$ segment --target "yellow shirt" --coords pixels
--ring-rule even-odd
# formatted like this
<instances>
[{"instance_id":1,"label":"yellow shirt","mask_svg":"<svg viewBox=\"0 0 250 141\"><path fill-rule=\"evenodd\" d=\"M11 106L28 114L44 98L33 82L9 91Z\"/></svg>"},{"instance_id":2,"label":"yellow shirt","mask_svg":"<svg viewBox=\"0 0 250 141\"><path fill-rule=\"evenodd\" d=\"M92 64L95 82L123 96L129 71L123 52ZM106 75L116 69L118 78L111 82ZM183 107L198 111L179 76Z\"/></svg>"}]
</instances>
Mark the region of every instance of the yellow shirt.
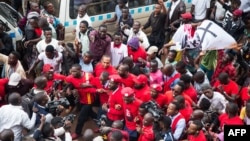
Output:
<instances>
[{"instance_id":1,"label":"yellow shirt","mask_svg":"<svg viewBox=\"0 0 250 141\"><path fill-rule=\"evenodd\" d=\"M246 115L246 107L242 107L241 111L240 112L240 119L244 120L244 119Z\"/></svg>"}]
</instances>

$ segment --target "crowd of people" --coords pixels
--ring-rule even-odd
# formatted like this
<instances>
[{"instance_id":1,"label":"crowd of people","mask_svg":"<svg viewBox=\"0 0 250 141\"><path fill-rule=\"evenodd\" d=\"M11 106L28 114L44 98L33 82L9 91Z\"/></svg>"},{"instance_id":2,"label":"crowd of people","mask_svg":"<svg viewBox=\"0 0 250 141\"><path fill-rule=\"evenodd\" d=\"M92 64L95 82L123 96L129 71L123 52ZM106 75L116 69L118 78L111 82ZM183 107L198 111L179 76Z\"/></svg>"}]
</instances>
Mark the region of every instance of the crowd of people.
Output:
<instances>
[{"instance_id":1,"label":"crowd of people","mask_svg":"<svg viewBox=\"0 0 250 141\"><path fill-rule=\"evenodd\" d=\"M0 141L7 141L36 140L71 141L81 138L85 141L99 140L116 141L216 141L224 141L224 125L250 125L250 82L249 67L250 43L248 43L250 36L250 2L246 0L192 0L191 11L187 13L185 3L181 0L171 0L169 8L166 8L163 0L158 0L145 25L133 19L126 4L128 0L117 0L114 17L103 22L98 29L93 29L91 19L86 12L87 5L79 5L78 10L77 23L74 31L75 39L72 44L63 42L64 27L58 18L54 16L54 5L48 1L42 4L37 1L30 1L26 14L18 23L19 28L24 31L25 37L22 50L14 50L10 37L4 30L4 25L0 24L0 60L2 67L0 83ZM194 37L195 30L205 20L213 21L231 35L238 44L237 48L204 51L195 44L191 44L186 40L179 41L183 50L176 49L177 43L170 40L181 25L190 25L187 36ZM88 129L83 132L84 127L89 120L93 120L98 124L99 129ZM107 23L115 23L116 31L107 31ZM73 122L77 123L75 129L71 129ZM150 34L144 32L151 27ZM186 49L191 45L195 47ZM96 136L97 131L100 135Z\"/></svg>"}]
</instances>

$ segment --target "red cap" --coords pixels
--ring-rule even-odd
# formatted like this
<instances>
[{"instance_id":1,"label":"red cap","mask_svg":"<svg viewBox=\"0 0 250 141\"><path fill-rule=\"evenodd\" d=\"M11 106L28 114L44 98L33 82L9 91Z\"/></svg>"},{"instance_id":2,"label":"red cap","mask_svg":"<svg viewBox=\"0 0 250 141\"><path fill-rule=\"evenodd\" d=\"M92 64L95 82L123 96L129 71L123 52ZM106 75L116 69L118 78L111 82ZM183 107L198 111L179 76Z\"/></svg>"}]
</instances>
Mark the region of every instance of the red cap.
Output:
<instances>
[{"instance_id":1,"label":"red cap","mask_svg":"<svg viewBox=\"0 0 250 141\"><path fill-rule=\"evenodd\" d=\"M115 82L120 83L121 81L121 77L120 76L115 74L116 75L111 75L109 76L109 80Z\"/></svg>"},{"instance_id":2,"label":"red cap","mask_svg":"<svg viewBox=\"0 0 250 141\"><path fill-rule=\"evenodd\" d=\"M238 16L242 16L243 12L242 10L238 9L237 9L233 11L233 15Z\"/></svg>"},{"instance_id":3,"label":"red cap","mask_svg":"<svg viewBox=\"0 0 250 141\"><path fill-rule=\"evenodd\" d=\"M53 67L49 64L44 64L43 67L43 72L46 73L50 71L53 71Z\"/></svg>"},{"instance_id":4,"label":"red cap","mask_svg":"<svg viewBox=\"0 0 250 141\"><path fill-rule=\"evenodd\" d=\"M123 88L121 92L123 95L123 96L127 97L134 96L134 90L133 89L129 87L124 87L126 88Z\"/></svg>"},{"instance_id":5,"label":"red cap","mask_svg":"<svg viewBox=\"0 0 250 141\"><path fill-rule=\"evenodd\" d=\"M159 92L163 91L162 90L162 86L159 84L152 84L151 87L152 88Z\"/></svg>"},{"instance_id":6,"label":"red cap","mask_svg":"<svg viewBox=\"0 0 250 141\"><path fill-rule=\"evenodd\" d=\"M140 84L149 82L148 81L148 79L146 75L141 74L137 76L134 80L135 83L139 83Z\"/></svg>"},{"instance_id":7,"label":"red cap","mask_svg":"<svg viewBox=\"0 0 250 141\"><path fill-rule=\"evenodd\" d=\"M187 13L181 14L181 17L184 19L190 19L191 21L192 17L192 16L190 12L185 12Z\"/></svg>"}]
</instances>

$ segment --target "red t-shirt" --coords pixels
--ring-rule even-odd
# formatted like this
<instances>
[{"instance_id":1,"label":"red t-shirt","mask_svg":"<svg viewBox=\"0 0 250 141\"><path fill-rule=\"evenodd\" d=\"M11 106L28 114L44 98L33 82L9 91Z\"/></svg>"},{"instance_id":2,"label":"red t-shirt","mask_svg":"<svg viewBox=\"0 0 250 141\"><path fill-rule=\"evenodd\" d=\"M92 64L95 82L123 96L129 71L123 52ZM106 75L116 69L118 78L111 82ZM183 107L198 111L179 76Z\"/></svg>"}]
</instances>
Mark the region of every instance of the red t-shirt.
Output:
<instances>
[{"instance_id":1,"label":"red t-shirt","mask_svg":"<svg viewBox=\"0 0 250 141\"><path fill-rule=\"evenodd\" d=\"M92 82L92 83L97 89L101 89L108 90L107 84L103 85L100 80L99 77L95 77ZM99 100L101 101L99 101L101 105L108 102L109 96L109 94L104 92L105 93L95 93L99 96Z\"/></svg>"},{"instance_id":2,"label":"red t-shirt","mask_svg":"<svg viewBox=\"0 0 250 141\"><path fill-rule=\"evenodd\" d=\"M183 92L189 96L196 104L197 102L197 93L194 87L192 86L188 87L190 88L184 90Z\"/></svg>"},{"instance_id":3,"label":"red t-shirt","mask_svg":"<svg viewBox=\"0 0 250 141\"><path fill-rule=\"evenodd\" d=\"M156 103L160 106L158 107L163 108L165 104L166 106L168 101L168 100L166 95L162 94L158 94L157 98L155 99L151 98L151 100L156 101Z\"/></svg>"},{"instance_id":4,"label":"red t-shirt","mask_svg":"<svg viewBox=\"0 0 250 141\"><path fill-rule=\"evenodd\" d=\"M136 76L130 73L129 73L127 78L121 78L121 82L123 83L125 87L129 87L133 88L134 86L134 80Z\"/></svg>"},{"instance_id":5,"label":"red t-shirt","mask_svg":"<svg viewBox=\"0 0 250 141\"><path fill-rule=\"evenodd\" d=\"M136 123L134 121L136 116L137 118L138 114L139 106L140 106L142 102L138 99L135 99L132 103L126 104L124 101L124 107L125 123L126 127L130 130L136 130Z\"/></svg>"},{"instance_id":6,"label":"red t-shirt","mask_svg":"<svg viewBox=\"0 0 250 141\"><path fill-rule=\"evenodd\" d=\"M45 88L45 92L46 90L47 94L50 94L53 88L52 89L54 81L57 80L65 81L66 76L56 73L53 74L53 79L52 80L48 80L47 82L47 86ZM57 88L60 90L63 88L60 86Z\"/></svg>"},{"instance_id":7,"label":"red t-shirt","mask_svg":"<svg viewBox=\"0 0 250 141\"><path fill-rule=\"evenodd\" d=\"M131 47L128 47L128 56L130 56L133 60L133 62L138 63L138 61L139 63L138 58L142 58L142 59L146 60L147 56L145 49L143 47L139 47L137 51L132 51Z\"/></svg>"},{"instance_id":8,"label":"red t-shirt","mask_svg":"<svg viewBox=\"0 0 250 141\"><path fill-rule=\"evenodd\" d=\"M108 75L116 74L117 73L116 69L112 66L111 65L107 68L104 68L102 64L100 63L99 63L95 66L94 73L96 77L99 77L100 76L102 72L107 72L110 74Z\"/></svg>"},{"instance_id":9,"label":"red t-shirt","mask_svg":"<svg viewBox=\"0 0 250 141\"><path fill-rule=\"evenodd\" d=\"M222 85L225 92L230 96L234 95L233 94L237 95L238 93L238 87L237 83L231 80L229 82L227 85L224 85L220 84L219 80L217 80L214 85L215 89L216 87L218 91L219 90L218 87L218 86Z\"/></svg>"},{"instance_id":10,"label":"red t-shirt","mask_svg":"<svg viewBox=\"0 0 250 141\"><path fill-rule=\"evenodd\" d=\"M81 77L80 78L76 78L71 75L67 76L66 78L66 82L72 84L74 88L78 90L80 101L81 104L92 104L94 102L94 98L96 91L96 89L91 87L89 88L81 88L81 84L84 83L91 83L93 79L93 76L89 73L87 73L83 72Z\"/></svg>"},{"instance_id":11,"label":"red t-shirt","mask_svg":"<svg viewBox=\"0 0 250 141\"><path fill-rule=\"evenodd\" d=\"M146 126L148 127L144 126L143 125L142 132L139 137L138 141L154 141L155 140L155 136L153 130L153 126Z\"/></svg>"},{"instance_id":12,"label":"red t-shirt","mask_svg":"<svg viewBox=\"0 0 250 141\"><path fill-rule=\"evenodd\" d=\"M244 104L244 102L246 102L249 98L250 100L250 94L248 94L248 87L246 87L242 88L242 90L240 91L240 95L242 104Z\"/></svg>"},{"instance_id":13,"label":"red t-shirt","mask_svg":"<svg viewBox=\"0 0 250 141\"><path fill-rule=\"evenodd\" d=\"M0 79L0 107L5 104L7 103L4 101L5 95L5 86L7 85L8 81L8 79L6 78L2 78L4 79Z\"/></svg>"},{"instance_id":14,"label":"red t-shirt","mask_svg":"<svg viewBox=\"0 0 250 141\"><path fill-rule=\"evenodd\" d=\"M188 135L188 140L191 141L206 141L207 140L202 130L201 131L200 129L199 134L198 136L190 135Z\"/></svg>"},{"instance_id":15,"label":"red t-shirt","mask_svg":"<svg viewBox=\"0 0 250 141\"><path fill-rule=\"evenodd\" d=\"M230 118L229 117L222 121L222 124L225 125L244 125L244 123L240 118L239 116L234 116L236 117Z\"/></svg>"},{"instance_id":16,"label":"red t-shirt","mask_svg":"<svg viewBox=\"0 0 250 141\"><path fill-rule=\"evenodd\" d=\"M151 99L150 92L150 87L147 85L141 89L134 89L135 92L135 96L138 100L139 99L143 102L147 102Z\"/></svg>"},{"instance_id":17,"label":"red t-shirt","mask_svg":"<svg viewBox=\"0 0 250 141\"><path fill-rule=\"evenodd\" d=\"M111 120L115 121L116 120L120 120L124 119L123 103L123 97L121 92L122 88L120 85L116 90L110 93L110 96L108 101L109 109L107 113L107 117ZM119 110L115 109L115 105L117 104L121 105L121 109Z\"/></svg>"},{"instance_id":18,"label":"red t-shirt","mask_svg":"<svg viewBox=\"0 0 250 141\"><path fill-rule=\"evenodd\" d=\"M185 108L179 110L179 111L183 116L185 119L186 123L188 123L190 119L191 113L192 115L193 110L190 104L186 101L185 102Z\"/></svg>"},{"instance_id":19,"label":"red t-shirt","mask_svg":"<svg viewBox=\"0 0 250 141\"><path fill-rule=\"evenodd\" d=\"M174 97L172 91L168 91L164 94L167 96L167 104L168 106L170 102L171 103L173 101ZM187 94L183 93L182 94L183 98L184 96L185 101L189 103L191 106L193 102L193 101Z\"/></svg>"}]
</instances>

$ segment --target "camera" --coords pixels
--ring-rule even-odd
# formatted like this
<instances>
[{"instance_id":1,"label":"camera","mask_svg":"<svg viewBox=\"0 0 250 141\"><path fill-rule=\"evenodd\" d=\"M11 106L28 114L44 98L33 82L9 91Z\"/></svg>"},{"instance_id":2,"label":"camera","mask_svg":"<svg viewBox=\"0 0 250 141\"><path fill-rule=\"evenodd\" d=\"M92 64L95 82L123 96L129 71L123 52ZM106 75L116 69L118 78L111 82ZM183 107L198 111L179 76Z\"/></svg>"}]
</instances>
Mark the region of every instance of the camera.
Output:
<instances>
[{"instance_id":1,"label":"camera","mask_svg":"<svg viewBox=\"0 0 250 141\"><path fill-rule=\"evenodd\" d=\"M158 104L154 101L148 101L150 102L146 102L145 106L147 110L147 111L151 113L155 119L156 120L158 121L164 114L164 112L159 108Z\"/></svg>"},{"instance_id":2,"label":"camera","mask_svg":"<svg viewBox=\"0 0 250 141\"><path fill-rule=\"evenodd\" d=\"M68 122L69 120L72 124L75 118L77 116L73 114L69 114L69 115L64 117L63 119L63 123L68 120Z\"/></svg>"},{"instance_id":3,"label":"camera","mask_svg":"<svg viewBox=\"0 0 250 141\"><path fill-rule=\"evenodd\" d=\"M59 111L57 109L58 106L61 105L66 108L68 108L70 105L69 100L68 102L67 98L60 98L59 100L53 101L48 102L48 107L47 105L48 111L49 112L53 115L57 115Z\"/></svg>"},{"instance_id":4,"label":"camera","mask_svg":"<svg viewBox=\"0 0 250 141\"><path fill-rule=\"evenodd\" d=\"M100 119L94 119L94 120L98 126L98 127L105 126L106 125L108 120L107 116L103 114L104 115L101 115Z\"/></svg>"}]
</instances>

